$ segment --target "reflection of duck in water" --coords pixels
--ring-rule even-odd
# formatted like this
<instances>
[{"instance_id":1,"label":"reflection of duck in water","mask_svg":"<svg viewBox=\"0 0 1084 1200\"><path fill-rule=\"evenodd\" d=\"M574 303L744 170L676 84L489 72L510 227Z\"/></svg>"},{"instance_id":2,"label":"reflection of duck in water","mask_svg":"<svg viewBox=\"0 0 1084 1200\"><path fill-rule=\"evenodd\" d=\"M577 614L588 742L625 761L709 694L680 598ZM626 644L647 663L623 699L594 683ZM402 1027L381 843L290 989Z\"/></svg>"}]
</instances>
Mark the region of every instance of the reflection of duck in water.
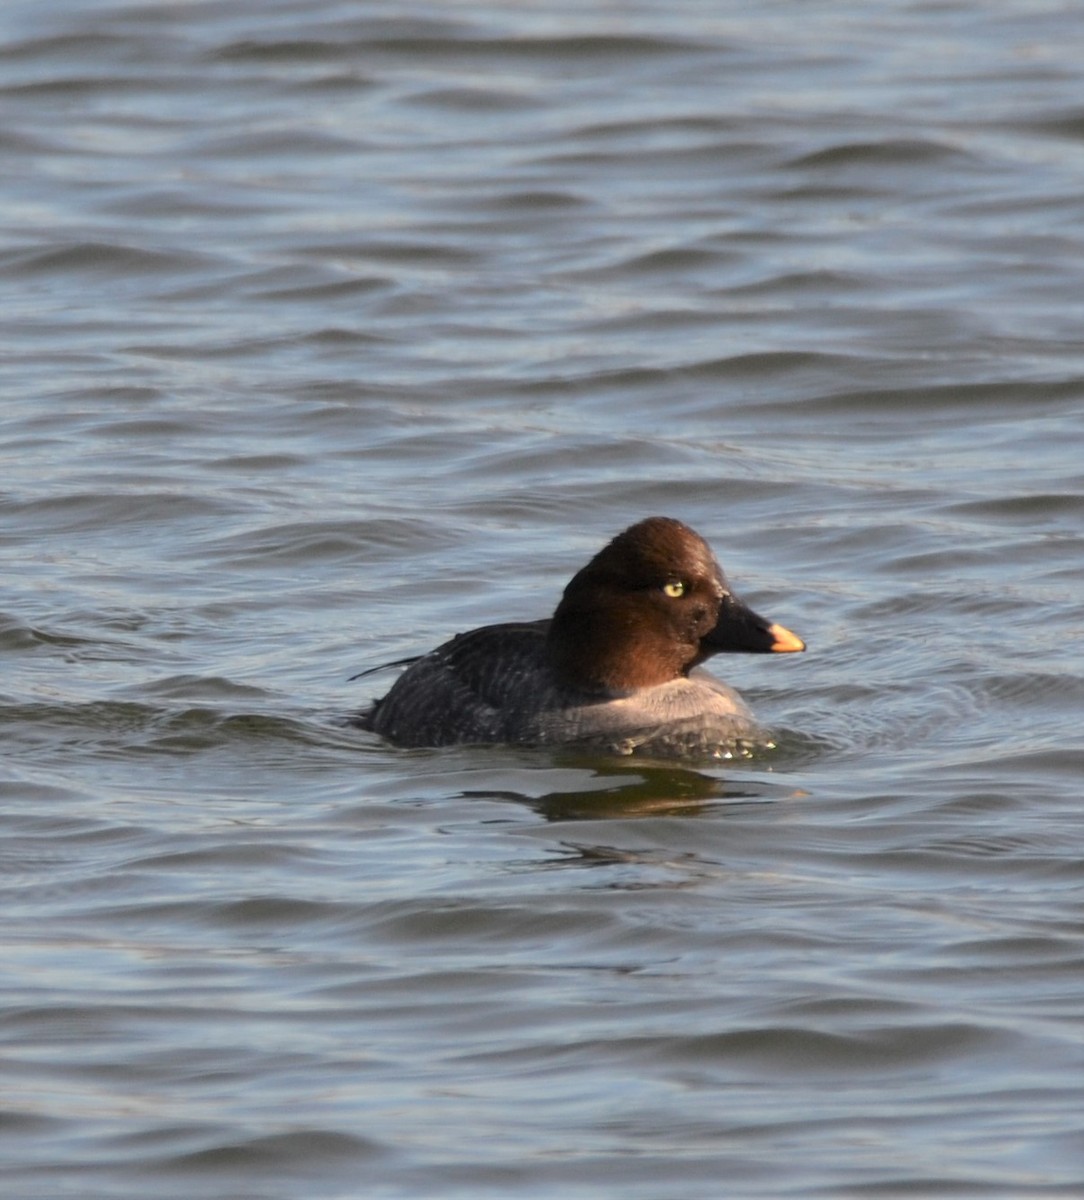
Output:
<instances>
[{"instance_id":1,"label":"reflection of duck in water","mask_svg":"<svg viewBox=\"0 0 1084 1200\"><path fill-rule=\"evenodd\" d=\"M653 763L648 759L591 759L581 755L575 777L559 789L532 796L501 793L507 798L522 802L549 821L646 818L670 816L688 817L718 812L721 805L734 813L748 805L795 798L801 794L788 785L746 778L728 780L719 775L705 773L671 761ZM568 766L576 763L573 754L568 754ZM478 793L492 797L495 793Z\"/></svg>"},{"instance_id":2,"label":"reflection of duck in water","mask_svg":"<svg viewBox=\"0 0 1084 1200\"><path fill-rule=\"evenodd\" d=\"M458 636L411 663L386 695L358 718L359 724L402 746L438 746L458 743L577 744L624 753L640 749L653 755L728 755L765 738L739 694L697 666L720 651L784 652L804 650L804 643L791 632L758 616L734 596L706 541L678 520L653 516L619 534L571 579L551 620L486 626Z\"/></svg>"}]
</instances>

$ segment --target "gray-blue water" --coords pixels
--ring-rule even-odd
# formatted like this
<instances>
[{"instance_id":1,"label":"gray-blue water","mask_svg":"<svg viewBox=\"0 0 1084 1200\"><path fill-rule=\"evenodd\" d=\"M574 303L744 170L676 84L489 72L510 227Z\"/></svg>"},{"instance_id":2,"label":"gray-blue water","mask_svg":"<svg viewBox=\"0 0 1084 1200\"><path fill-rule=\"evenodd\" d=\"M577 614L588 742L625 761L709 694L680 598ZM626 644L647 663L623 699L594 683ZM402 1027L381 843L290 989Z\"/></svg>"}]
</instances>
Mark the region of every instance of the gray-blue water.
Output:
<instances>
[{"instance_id":1,"label":"gray-blue water","mask_svg":"<svg viewBox=\"0 0 1084 1200\"><path fill-rule=\"evenodd\" d=\"M590 3L8 0L0 10L0 557L0 1189L11 1198L713 1200L722 1197L1079 1197L1084 1194L1084 594L1084 8L1069 0ZM343 723L392 679L347 677L489 621L546 616L571 573L625 524L657 512L682 518L708 537L744 597L809 641L808 654L714 660L778 734L778 748L750 762L695 769L509 748L400 751Z\"/></svg>"}]
</instances>

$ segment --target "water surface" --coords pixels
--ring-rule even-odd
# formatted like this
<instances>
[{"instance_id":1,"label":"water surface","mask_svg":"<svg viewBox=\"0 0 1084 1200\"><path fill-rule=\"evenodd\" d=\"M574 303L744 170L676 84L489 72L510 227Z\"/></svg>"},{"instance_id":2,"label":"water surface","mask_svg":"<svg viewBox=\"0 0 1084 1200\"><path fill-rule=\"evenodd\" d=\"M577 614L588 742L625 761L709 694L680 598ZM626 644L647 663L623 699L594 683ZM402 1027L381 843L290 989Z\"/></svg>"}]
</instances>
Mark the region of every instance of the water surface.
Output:
<instances>
[{"instance_id":1,"label":"water surface","mask_svg":"<svg viewBox=\"0 0 1084 1200\"><path fill-rule=\"evenodd\" d=\"M0 13L3 358L0 442L0 715L1 1159L5 1194L22 1198L659 1197L1065 1196L1084 1193L1084 872L1081 868L1084 156L1079 60L1084 14L1068 3L660 4L135 3L15 0ZM808 640L807 655L715 660L778 734L778 748L747 763L679 766L505 748L399 751L343 723L391 679L348 677L483 622L546 616L571 573L621 527L655 512L681 517L708 537L745 598Z\"/></svg>"}]
</instances>

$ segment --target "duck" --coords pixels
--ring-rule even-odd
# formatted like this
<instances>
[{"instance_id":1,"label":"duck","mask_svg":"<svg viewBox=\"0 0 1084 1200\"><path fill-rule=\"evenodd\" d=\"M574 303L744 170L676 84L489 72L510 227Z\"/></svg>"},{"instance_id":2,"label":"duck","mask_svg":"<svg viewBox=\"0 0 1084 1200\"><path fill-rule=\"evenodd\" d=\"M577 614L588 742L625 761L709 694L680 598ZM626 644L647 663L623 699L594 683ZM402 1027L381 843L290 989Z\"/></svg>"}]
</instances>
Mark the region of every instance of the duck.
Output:
<instances>
[{"instance_id":1,"label":"duck","mask_svg":"<svg viewBox=\"0 0 1084 1200\"><path fill-rule=\"evenodd\" d=\"M407 667L387 693L354 719L354 723L400 747L439 747L463 744L582 747L623 755L737 757L772 742L740 695L700 666L717 652L803 652L806 643L791 631L758 615L735 595L707 541L680 520L655 515L635 523L609 541L567 584L551 618L489 625L459 634L425 654L386 665Z\"/></svg>"}]
</instances>

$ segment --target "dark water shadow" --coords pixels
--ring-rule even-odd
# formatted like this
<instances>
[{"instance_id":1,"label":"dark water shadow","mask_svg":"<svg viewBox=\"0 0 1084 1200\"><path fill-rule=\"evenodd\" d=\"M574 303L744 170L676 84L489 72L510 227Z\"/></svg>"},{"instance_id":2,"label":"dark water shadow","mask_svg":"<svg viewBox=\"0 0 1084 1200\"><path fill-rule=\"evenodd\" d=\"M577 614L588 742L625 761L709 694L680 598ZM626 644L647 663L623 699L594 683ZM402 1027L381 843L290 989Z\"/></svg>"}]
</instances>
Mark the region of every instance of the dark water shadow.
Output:
<instances>
[{"instance_id":1,"label":"dark water shadow","mask_svg":"<svg viewBox=\"0 0 1084 1200\"><path fill-rule=\"evenodd\" d=\"M719 805L743 805L792 798L799 794L791 785L756 779L734 779L672 763L641 760L629 763L568 757L559 766L575 769L583 784L534 795L508 790L465 790L459 794L464 798L504 799L523 804L551 822L600 819L672 816L695 817L717 810Z\"/></svg>"}]
</instances>

